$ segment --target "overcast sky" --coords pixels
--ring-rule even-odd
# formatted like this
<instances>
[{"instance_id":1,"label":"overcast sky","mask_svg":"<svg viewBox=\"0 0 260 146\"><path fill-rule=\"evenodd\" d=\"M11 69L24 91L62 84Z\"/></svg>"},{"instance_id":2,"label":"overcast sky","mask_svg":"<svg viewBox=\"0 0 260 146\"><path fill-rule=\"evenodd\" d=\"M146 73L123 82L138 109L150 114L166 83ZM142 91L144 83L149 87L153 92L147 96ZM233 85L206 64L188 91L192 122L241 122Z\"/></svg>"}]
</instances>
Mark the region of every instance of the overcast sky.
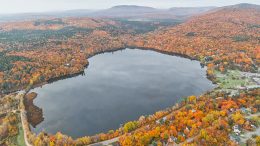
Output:
<instances>
[{"instance_id":1,"label":"overcast sky","mask_svg":"<svg viewBox=\"0 0 260 146\"><path fill-rule=\"evenodd\" d=\"M260 0L0 0L0 14L12 13L33 12L59 11L63 10L82 9L102 9L111 7L117 5L136 5L149 6L158 8L181 7L185 7L208 6L220 6L236 4L241 3L246 3L259 4L260 6Z\"/></svg>"}]
</instances>

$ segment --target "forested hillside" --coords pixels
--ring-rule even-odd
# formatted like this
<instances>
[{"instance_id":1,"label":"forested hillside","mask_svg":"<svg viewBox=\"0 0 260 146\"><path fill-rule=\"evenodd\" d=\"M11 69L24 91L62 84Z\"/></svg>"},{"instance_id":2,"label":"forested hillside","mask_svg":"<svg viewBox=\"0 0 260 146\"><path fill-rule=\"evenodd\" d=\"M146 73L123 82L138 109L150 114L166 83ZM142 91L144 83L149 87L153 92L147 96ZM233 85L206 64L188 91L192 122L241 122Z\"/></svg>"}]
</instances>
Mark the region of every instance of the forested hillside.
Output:
<instances>
[{"instance_id":1,"label":"forested hillside","mask_svg":"<svg viewBox=\"0 0 260 146\"><path fill-rule=\"evenodd\" d=\"M161 145L168 142L172 143L202 145L237 145L234 129L249 130L260 125L258 113L260 109L260 89L241 90L247 85L237 84L226 87L229 82L236 82L245 81L249 73L257 73L252 75L258 77L260 61L260 5L241 4L233 6L218 8L204 14L192 17L187 21L179 24L174 22L164 25L159 22L133 22L113 19L73 18L67 18L4 23L0 24L0 90L2 94L43 84L51 80L72 75L82 72L88 64L87 58L98 53L116 50L128 47L134 47L154 50L166 53L172 53L200 61L203 66L207 66L207 74L209 79L218 84L218 89L198 97L194 96L187 97L177 106L146 117L142 116L139 120L127 123L122 128L93 136L80 138L75 140L60 133L54 135L42 134L36 135L31 133L27 134L30 142L36 145L46 145L50 144L63 145L84 145L121 136L118 141L122 145ZM245 109L256 115L246 118ZM260 139L257 135L252 140L259 145ZM231 96L230 91L238 93ZM223 80L224 76L230 81ZM241 76L237 77L237 71ZM255 84L260 85L256 80Z\"/></svg>"},{"instance_id":2,"label":"forested hillside","mask_svg":"<svg viewBox=\"0 0 260 146\"><path fill-rule=\"evenodd\" d=\"M209 68L213 67L223 72L228 68L231 69L239 69L245 71L257 72L259 64L259 52L260 46L259 42L260 30L259 23L260 25L260 10L259 6L249 5L241 4L241 5L226 7L216 10L201 16L196 16L187 22L174 27L170 27L139 36L140 37L135 38L133 44L150 48L155 48L170 52L175 52L188 55L208 64ZM207 71L211 74L211 68Z\"/></svg>"}]
</instances>

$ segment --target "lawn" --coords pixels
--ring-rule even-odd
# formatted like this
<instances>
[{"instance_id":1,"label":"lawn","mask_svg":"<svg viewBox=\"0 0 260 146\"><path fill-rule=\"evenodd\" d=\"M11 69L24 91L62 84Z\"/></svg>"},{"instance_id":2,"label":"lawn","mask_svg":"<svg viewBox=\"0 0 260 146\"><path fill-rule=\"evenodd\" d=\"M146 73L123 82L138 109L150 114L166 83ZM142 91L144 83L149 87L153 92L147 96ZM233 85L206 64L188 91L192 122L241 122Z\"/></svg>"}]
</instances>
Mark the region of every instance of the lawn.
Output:
<instances>
[{"instance_id":1,"label":"lawn","mask_svg":"<svg viewBox=\"0 0 260 146\"><path fill-rule=\"evenodd\" d=\"M16 139L17 139L17 145L20 146L26 146L24 139L24 133L21 123L18 124L19 130L19 132Z\"/></svg>"},{"instance_id":2,"label":"lawn","mask_svg":"<svg viewBox=\"0 0 260 146\"><path fill-rule=\"evenodd\" d=\"M226 73L222 74L222 73L218 71L214 71L214 72L217 77L217 82L218 82L220 87L223 89L233 89L243 86L251 85L253 84L251 79L250 78L246 78L241 75L240 71L236 70L228 70Z\"/></svg>"}]
</instances>

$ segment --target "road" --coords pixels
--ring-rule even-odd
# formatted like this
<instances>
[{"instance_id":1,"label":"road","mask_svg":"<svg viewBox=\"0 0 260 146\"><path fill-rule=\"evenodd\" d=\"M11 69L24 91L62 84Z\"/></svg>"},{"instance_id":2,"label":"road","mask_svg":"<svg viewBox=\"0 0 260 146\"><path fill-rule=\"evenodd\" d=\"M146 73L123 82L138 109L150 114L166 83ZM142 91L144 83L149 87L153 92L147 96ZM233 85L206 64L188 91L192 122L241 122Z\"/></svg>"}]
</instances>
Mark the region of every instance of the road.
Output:
<instances>
[{"instance_id":1,"label":"road","mask_svg":"<svg viewBox=\"0 0 260 146\"><path fill-rule=\"evenodd\" d=\"M20 110L20 114L22 125L22 126L24 133L24 138L26 145L27 146L34 146L30 144L27 137L27 131L25 131L29 128L26 128L26 126L24 122L25 121L27 120L26 113L23 103L23 94L25 94L24 90L23 92L19 92L16 96L16 98L20 99L20 105L21 103L19 110ZM118 142L120 137L120 136L116 137L115 138L103 141L91 144L88 146L97 146L108 145L112 143ZM152 120L154 121L151 121L145 125L133 131L133 132L138 130L141 129L141 128L146 126L153 122L157 121L156 120ZM169 113L160 118L161 119L171 114L173 112L169 112ZM175 110L179 108L180 107L176 107Z\"/></svg>"},{"instance_id":2,"label":"road","mask_svg":"<svg viewBox=\"0 0 260 146\"><path fill-rule=\"evenodd\" d=\"M119 137L118 137L108 140L96 143L88 145L91 146L104 146L108 145L112 143L114 143L119 141Z\"/></svg>"},{"instance_id":3,"label":"road","mask_svg":"<svg viewBox=\"0 0 260 146\"><path fill-rule=\"evenodd\" d=\"M19 107L21 120L22 126L24 133L24 139L26 146L34 146L30 144L27 137L27 131L25 131L29 128L26 128L26 126L24 122L26 120L27 120L26 116L26 112L23 105L23 94L24 93L20 92L16 95L16 98L20 99L20 105L21 103L23 107Z\"/></svg>"},{"instance_id":4,"label":"road","mask_svg":"<svg viewBox=\"0 0 260 146\"><path fill-rule=\"evenodd\" d=\"M115 138L103 141L91 144L88 146L97 146L108 145L112 143L118 142L120 137L120 136L116 137ZM173 113L171 112L179 109L183 107L175 106L175 108L170 112L162 117L158 119L153 120L138 128L131 132L132 133L150 124L151 124L151 123L164 118Z\"/></svg>"},{"instance_id":5,"label":"road","mask_svg":"<svg viewBox=\"0 0 260 146\"><path fill-rule=\"evenodd\" d=\"M30 144L27 137L27 131L25 131L29 128L26 128L26 126L24 122L25 121L27 120L26 113L25 108L24 110L23 100L23 96L24 92L19 92L16 96L17 99L20 99L20 104L23 104L19 106L20 114L22 126L24 133L24 139L26 146L34 146ZM115 137L115 138L108 140L92 144L89 146L97 146L108 145L115 142L119 141L119 137Z\"/></svg>"},{"instance_id":6,"label":"road","mask_svg":"<svg viewBox=\"0 0 260 146\"><path fill-rule=\"evenodd\" d=\"M247 140L253 136L254 135L259 135L260 131L260 127L258 127L253 131L246 131L243 135L242 137L240 134L241 142L246 143L246 139ZM253 114L252 114L248 116L246 116L246 118L250 118L254 116L260 116L260 112L257 113Z\"/></svg>"}]
</instances>

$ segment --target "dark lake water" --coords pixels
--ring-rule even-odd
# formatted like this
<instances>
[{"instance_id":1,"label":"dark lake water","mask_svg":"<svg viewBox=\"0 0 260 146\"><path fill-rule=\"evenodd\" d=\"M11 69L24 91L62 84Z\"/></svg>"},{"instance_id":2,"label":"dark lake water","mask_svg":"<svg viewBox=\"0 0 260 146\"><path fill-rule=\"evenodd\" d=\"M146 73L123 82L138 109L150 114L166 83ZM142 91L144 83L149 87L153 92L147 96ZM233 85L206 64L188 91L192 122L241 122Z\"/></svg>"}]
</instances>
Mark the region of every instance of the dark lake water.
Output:
<instances>
[{"instance_id":1,"label":"dark lake water","mask_svg":"<svg viewBox=\"0 0 260 146\"><path fill-rule=\"evenodd\" d=\"M193 95L199 95L208 90L212 89L214 86L206 77L206 69L201 67L199 62L179 57L167 55L152 51L133 49L126 49L118 52L100 54L90 58L88 68L85 69L85 75L58 81L33 90L35 92L39 94L34 101L35 105L43 109L44 121L31 130L37 133L43 130L46 132L54 134L59 131L73 137L79 137L87 135L91 135L102 132L106 132L109 130L119 128L120 124L124 123L130 120L136 120L142 115L152 114L157 111L174 105L182 97Z\"/></svg>"}]
</instances>

